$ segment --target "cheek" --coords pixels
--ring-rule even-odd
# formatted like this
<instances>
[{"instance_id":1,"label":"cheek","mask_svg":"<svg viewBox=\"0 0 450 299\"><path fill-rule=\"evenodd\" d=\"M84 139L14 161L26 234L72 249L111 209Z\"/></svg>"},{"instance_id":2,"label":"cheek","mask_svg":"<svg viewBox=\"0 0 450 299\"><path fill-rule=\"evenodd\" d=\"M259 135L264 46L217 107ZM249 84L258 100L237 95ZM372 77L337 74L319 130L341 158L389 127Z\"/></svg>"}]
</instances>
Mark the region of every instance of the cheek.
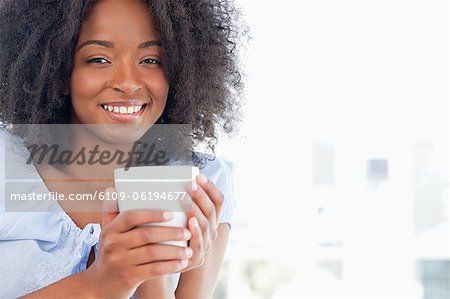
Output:
<instances>
[{"instance_id":1,"label":"cheek","mask_svg":"<svg viewBox=\"0 0 450 299\"><path fill-rule=\"evenodd\" d=\"M169 85L167 80L164 74L160 74L156 75L157 74L148 77L151 78L146 80L146 84L148 88L151 92L155 98L157 102L157 103L154 104L160 104L164 106L167 100L169 88Z\"/></svg>"},{"instance_id":2,"label":"cheek","mask_svg":"<svg viewBox=\"0 0 450 299\"><path fill-rule=\"evenodd\" d=\"M71 84L71 96L74 101L83 100L83 99L87 100L91 97L95 96L99 91L103 85L103 82L100 80L98 75L94 75L90 72L75 71L72 73Z\"/></svg>"}]
</instances>

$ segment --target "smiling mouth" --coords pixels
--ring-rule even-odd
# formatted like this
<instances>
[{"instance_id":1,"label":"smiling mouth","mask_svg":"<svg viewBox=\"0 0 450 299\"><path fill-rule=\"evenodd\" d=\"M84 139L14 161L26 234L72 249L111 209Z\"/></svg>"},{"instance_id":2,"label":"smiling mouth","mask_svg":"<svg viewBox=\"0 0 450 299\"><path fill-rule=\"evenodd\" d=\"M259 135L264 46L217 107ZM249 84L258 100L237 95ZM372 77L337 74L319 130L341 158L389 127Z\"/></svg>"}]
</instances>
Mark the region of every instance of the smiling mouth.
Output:
<instances>
[{"instance_id":1,"label":"smiling mouth","mask_svg":"<svg viewBox=\"0 0 450 299\"><path fill-rule=\"evenodd\" d=\"M140 105L116 106L103 104L101 105L100 105L105 111L120 115L138 114L146 108L147 104Z\"/></svg>"},{"instance_id":2,"label":"smiling mouth","mask_svg":"<svg viewBox=\"0 0 450 299\"><path fill-rule=\"evenodd\" d=\"M149 105L150 104L136 104L132 105L128 104L115 104L117 105L103 104L99 105L101 108L111 120L128 123L133 123L137 121L142 118L145 112Z\"/></svg>"}]
</instances>

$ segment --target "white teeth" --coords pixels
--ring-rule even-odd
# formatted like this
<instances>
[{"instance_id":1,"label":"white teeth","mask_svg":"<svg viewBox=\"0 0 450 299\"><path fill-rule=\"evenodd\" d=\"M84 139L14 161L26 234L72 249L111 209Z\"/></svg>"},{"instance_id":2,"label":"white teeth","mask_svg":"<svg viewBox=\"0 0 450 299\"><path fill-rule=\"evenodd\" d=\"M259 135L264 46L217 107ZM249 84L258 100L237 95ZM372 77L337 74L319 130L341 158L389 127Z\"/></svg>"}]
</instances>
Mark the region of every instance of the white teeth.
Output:
<instances>
[{"instance_id":1,"label":"white teeth","mask_svg":"<svg viewBox=\"0 0 450 299\"><path fill-rule=\"evenodd\" d=\"M111 112L123 114L132 114L137 112L141 110L142 106L115 106L105 105L101 105L103 109L104 109Z\"/></svg>"}]
</instances>

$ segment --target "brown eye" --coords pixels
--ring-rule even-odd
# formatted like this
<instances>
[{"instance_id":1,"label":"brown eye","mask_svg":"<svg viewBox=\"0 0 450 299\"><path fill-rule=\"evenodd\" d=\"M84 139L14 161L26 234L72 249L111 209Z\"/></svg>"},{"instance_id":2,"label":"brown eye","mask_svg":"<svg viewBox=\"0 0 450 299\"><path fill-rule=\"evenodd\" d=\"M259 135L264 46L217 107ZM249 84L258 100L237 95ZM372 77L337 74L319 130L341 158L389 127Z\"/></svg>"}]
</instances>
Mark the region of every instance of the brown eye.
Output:
<instances>
[{"instance_id":1,"label":"brown eye","mask_svg":"<svg viewBox=\"0 0 450 299\"><path fill-rule=\"evenodd\" d=\"M92 63L99 64L105 64L109 62L105 59L100 57L96 57L94 58L88 59L86 62L90 64Z\"/></svg>"},{"instance_id":2,"label":"brown eye","mask_svg":"<svg viewBox=\"0 0 450 299\"><path fill-rule=\"evenodd\" d=\"M160 61L156 59L150 58L146 59L145 59L140 63L149 64L160 64Z\"/></svg>"}]
</instances>

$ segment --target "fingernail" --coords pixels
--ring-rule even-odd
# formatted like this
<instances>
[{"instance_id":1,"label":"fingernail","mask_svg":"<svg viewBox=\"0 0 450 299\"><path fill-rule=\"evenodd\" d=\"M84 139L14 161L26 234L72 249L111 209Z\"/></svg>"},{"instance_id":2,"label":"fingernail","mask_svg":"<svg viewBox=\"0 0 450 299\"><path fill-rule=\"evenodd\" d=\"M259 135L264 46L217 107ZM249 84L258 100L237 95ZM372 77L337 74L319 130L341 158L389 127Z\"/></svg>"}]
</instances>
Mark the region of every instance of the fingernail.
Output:
<instances>
[{"instance_id":1,"label":"fingernail","mask_svg":"<svg viewBox=\"0 0 450 299\"><path fill-rule=\"evenodd\" d=\"M192 190L195 191L199 188L198 187L197 183L193 182L192 183Z\"/></svg>"},{"instance_id":2,"label":"fingernail","mask_svg":"<svg viewBox=\"0 0 450 299\"><path fill-rule=\"evenodd\" d=\"M198 179L201 184L206 184L208 180L204 174L200 174L199 176L198 174Z\"/></svg>"},{"instance_id":3,"label":"fingernail","mask_svg":"<svg viewBox=\"0 0 450 299\"><path fill-rule=\"evenodd\" d=\"M174 213L165 211L163 214L163 218L166 220L168 220L172 219L174 215L172 214Z\"/></svg>"},{"instance_id":4,"label":"fingernail","mask_svg":"<svg viewBox=\"0 0 450 299\"><path fill-rule=\"evenodd\" d=\"M184 239L186 240L190 239L191 235L190 231L186 229L184 231Z\"/></svg>"}]
</instances>

